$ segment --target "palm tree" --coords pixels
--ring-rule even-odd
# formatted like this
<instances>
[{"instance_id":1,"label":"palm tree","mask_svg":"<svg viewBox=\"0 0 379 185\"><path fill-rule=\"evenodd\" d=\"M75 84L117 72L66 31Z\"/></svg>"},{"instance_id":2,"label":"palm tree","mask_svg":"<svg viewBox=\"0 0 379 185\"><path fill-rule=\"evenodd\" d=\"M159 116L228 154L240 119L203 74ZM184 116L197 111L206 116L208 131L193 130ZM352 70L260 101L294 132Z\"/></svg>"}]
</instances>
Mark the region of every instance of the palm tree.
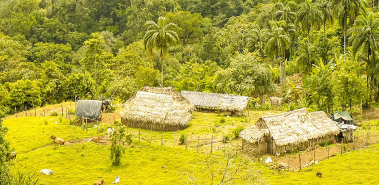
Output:
<instances>
[{"instance_id":1,"label":"palm tree","mask_svg":"<svg viewBox=\"0 0 379 185\"><path fill-rule=\"evenodd\" d=\"M290 1L285 5L281 2L276 3L274 7L275 11L274 16L275 19L279 21L283 20L287 22L285 23L291 24L289 23L294 23L296 19L296 15L294 11L295 7L296 7L296 3L292 2L294 1Z\"/></svg>"},{"instance_id":2,"label":"palm tree","mask_svg":"<svg viewBox=\"0 0 379 185\"><path fill-rule=\"evenodd\" d=\"M285 32L284 28L278 25L277 22L270 22L271 27L271 31L268 36L266 43L265 51L268 56L275 57L278 61L281 54L283 54L283 62L285 59L285 50L289 48L290 43L290 39L286 32ZM282 89L282 93L283 93L285 89L284 88L283 75L282 62L279 62L281 72L281 76L280 81Z\"/></svg>"},{"instance_id":3,"label":"palm tree","mask_svg":"<svg viewBox=\"0 0 379 185\"><path fill-rule=\"evenodd\" d=\"M315 54L315 50L314 47L309 44L309 41L303 41L305 42L301 43L299 48L297 52L299 53L299 55L296 62L302 71L306 74L308 74L312 69L312 65L316 64L318 60ZM308 40L307 38L306 40Z\"/></svg>"},{"instance_id":4,"label":"palm tree","mask_svg":"<svg viewBox=\"0 0 379 185\"><path fill-rule=\"evenodd\" d=\"M178 34L174 31L177 27L174 23L170 23L166 24L165 19L164 17L160 17L159 16L157 24L153 21L147 21L145 25L147 26L147 30L143 39L144 41L144 46L149 58L151 58L152 52L154 48L158 50L159 50L159 58L162 62L162 69L161 86L163 86L163 59L167 57L168 55L168 48L171 46L176 44L179 39Z\"/></svg>"},{"instance_id":5,"label":"palm tree","mask_svg":"<svg viewBox=\"0 0 379 185\"><path fill-rule=\"evenodd\" d=\"M370 80L370 88L372 91L374 78L374 73L372 69L374 69L376 65L375 60L370 60L370 55L372 55L375 59L375 51L378 47L379 43L379 22L372 13L367 13L369 14L364 14L359 16L355 22L353 28L350 29L348 33L351 35L350 41L352 44L353 50L353 54L354 58L359 50L362 49L367 50L367 61L366 69L368 74L367 77L367 87L369 87L369 78ZM370 100L371 98L371 92L370 94Z\"/></svg>"},{"instance_id":6,"label":"palm tree","mask_svg":"<svg viewBox=\"0 0 379 185\"><path fill-rule=\"evenodd\" d=\"M352 24L353 24L355 20L359 15L361 7L362 9L362 4L361 0L333 0L333 13L337 18L339 21L340 26L343 28L344 36L344 59L346 56L346 34L347 32L348 18Z\"/></svg>"},{"instance_id":7,"label":"palm tree","mask_svg":"<svg viewBox=\"0 0 379 185\"><path fill-rule=\"evenodd\" d=\"M321 21L321 13L317 6L309 1L304 1L300 6L300 8L297 17L297 23L300 23L302 32L306 32L309 39L309 34L312 27L313 27L316 29L318 29L320 25Z\"/></svg>"},{"instance_id":8,"label":"palm tree","mask_svg":"<svg viewBox=\"0 0 379 185\"><path fill-rule=\"evenodd\" d=\"M248 31L245 37L247 47L252 48L253 51L259 50L259 51L262 56L266 55L264 53L264 42L266 41L267 29L261 29L258 24L254 24L252 29L248 30Z\"/></svg>"},{"instance_id":9,"label":"palm tree","mask_svg":"<svg viewBox=\"0 0 379 185\"><path fill-rule=\"evenodd\" d=\"M333 14L332 7L332 3L330 1L326 0L321 0L320 4L319 5L319 9L321 13L322 17L322 21L324 30L324 39L325 37L326 29L326 25L328 22L332 24L334 23L334 18L332 12Z\"/></svg>"}]
</instances>

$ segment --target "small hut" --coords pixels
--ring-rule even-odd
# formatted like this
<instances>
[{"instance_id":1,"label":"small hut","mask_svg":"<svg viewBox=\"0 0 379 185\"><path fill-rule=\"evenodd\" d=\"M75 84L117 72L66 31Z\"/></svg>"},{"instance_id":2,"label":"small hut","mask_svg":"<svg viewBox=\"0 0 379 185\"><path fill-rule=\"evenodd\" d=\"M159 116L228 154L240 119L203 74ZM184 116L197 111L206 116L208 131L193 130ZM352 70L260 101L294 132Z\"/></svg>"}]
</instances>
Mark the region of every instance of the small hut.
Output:
<instances>
[{"instance_id":1,"label":"small hut","mask_svg":"<svg viewBox=\"0 0 379 185\"><path fill-rule=\"evenodd\" d=\"M132 97L123 104L123 107L120 113L122 123L129 127L149 129L154 130L173 131L182 129L186 128L189 122L192 118L192 112L194 109L194 105L187 100L179 93L170 87L165 88L149 87L145 87L138 91L136 95Z\"/></svg>"},{"instance_id":2,"label":"small hut","mask_svg":"<svg viewBox=\"0 0 379 185\"><path fill-rule=\"evenodd\" d=\"M243 140L243 149L254 154L263 153L272 153L270 154L282 153L285 151L289 151L300 150L315 146L319 144L332 142L340 130L336 122L332 121L325 113L321 111L308 113L304 107L303 109L296 110L275 115L262 116L254 126L244 130L240 134L240 136Z\"/></svg>"},{"instance_id":3,"label":"small hut","mask_svg":"<svg viewBox=\"0 0 379 185\"><path fill-rule=\"evenodd\" d=\"M248 104L249 97L245 96L234 95L215 93L196 92L192 91L181 91L181 94L192 103L194 104L197 109L206 110L228 111L229 111L233 114L240 113L244 111L247 108Z\"/></svg>"},{"instance_id":4,"label":"small hut","mask_svg":"<svg viewBox=\"0 0 379 185\"><path fill-rule=\"evenodd\" d=\"M92 100L78 100L77 102L76 115L78 118L92 120L97 120L101 119L101 115L102 101Z\"/></svg>"}]
</instances>

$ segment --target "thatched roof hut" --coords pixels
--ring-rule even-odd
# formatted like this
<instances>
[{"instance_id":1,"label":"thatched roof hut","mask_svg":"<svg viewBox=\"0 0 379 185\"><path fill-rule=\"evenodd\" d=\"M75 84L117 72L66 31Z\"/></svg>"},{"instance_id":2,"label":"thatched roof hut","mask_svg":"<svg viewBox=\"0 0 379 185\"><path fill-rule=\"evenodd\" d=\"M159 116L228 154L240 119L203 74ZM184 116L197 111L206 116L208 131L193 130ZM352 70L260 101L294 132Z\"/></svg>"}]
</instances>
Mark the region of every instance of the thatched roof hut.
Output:
<instances>
[{"instance_id":1,"label":"thatched roof hut","mask_svg":"<svg viewBox=\"0 0 379 185\"><path fill-rule=\"evenodd\" d=\"M248 104L249 97L245 96L234 95L215 93L196 92L192 91L181 91L181 94L192 103L199 109L211 109L224 111L239 112L244 110L247 108Z\"/></svg>"},{"instance_id":2,"label":"thatched roof hut","mask_svg":"<svg viewBox=\"0 0 379 185\"><path fill-rule=\"evenodd\" d=\"M246 143L255 144L259 142L268 144L267 152L272 153L282 151L282 148L289 149L293 145L298 149L308 145L312 145L313 142L321 142L332 139L340 132L340 130L336 122L332 121L325 113L321 111L308 113L304 107L303 109L296 110L279 114L266 116L262 116L255 125L242 131L240 135ZM302 147L297 147L298 145Z\"/></svg>"},{"instance_id":3,"label":"thatched roof hut","mask_svg":"<svg viewBox=\"0 0 379 185\"><path fill-rule=\"evenodd\" d=\"M183 129L188 125L188 123L192 118L192 112L194 109L194 105L187 100L172 88L171 87L165 88L148 87L144 87L134 96L125 102L122 109L120 113L122 119L122 123L128 126L133 127L149 129L156 130L165 130L167 131Z\"/></svg>"}]
</instances>

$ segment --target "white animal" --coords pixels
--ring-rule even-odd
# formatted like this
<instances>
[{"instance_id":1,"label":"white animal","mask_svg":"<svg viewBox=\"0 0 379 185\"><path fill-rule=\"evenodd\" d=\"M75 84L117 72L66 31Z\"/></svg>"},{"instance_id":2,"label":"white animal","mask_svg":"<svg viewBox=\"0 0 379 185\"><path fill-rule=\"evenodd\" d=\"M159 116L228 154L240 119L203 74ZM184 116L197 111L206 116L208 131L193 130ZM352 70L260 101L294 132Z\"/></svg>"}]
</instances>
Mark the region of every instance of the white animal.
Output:
<instances>
[{"instance_id":1,"label":"white animal","mask_svg":"<svg viewBox=\"0 0 379 185\"><path fill-rule=\"evenodd\" d=\"M265 160L265 163L271 163L272 161L273 160L269 157L268 156Z\"/></svg>"},{"instance_id":2,"label":"white animal","mask_svg":"<svg viewBox=\"0 0 379 185\"><path fill-rule=\"evenodd\" d=\"M118 184L120 181L120 177L118 175L117 178L111 183L116 184Z\"/></svg>"},{"instance_id":3,"label":"white animal","mask_svg":"<svg viewBox=\"0 0 379 185\"><path fill-rule=\"evenodd\" d=\"M114 130L114 128L110 128L112 127L108 128L107 127L108 139L109 139L111 134L113 134Z\"/></svg>"},{"instance_id":4,"label":"white animal","mask_svg":"<svg viewBox=\"0 0 379 185\"><path fill-rule=\"evenodd\" d=\"M44 169L40 170L40 173L43 175L53 175L54 173L54 171L49 169Z\"/></svg>"}]
</instances>

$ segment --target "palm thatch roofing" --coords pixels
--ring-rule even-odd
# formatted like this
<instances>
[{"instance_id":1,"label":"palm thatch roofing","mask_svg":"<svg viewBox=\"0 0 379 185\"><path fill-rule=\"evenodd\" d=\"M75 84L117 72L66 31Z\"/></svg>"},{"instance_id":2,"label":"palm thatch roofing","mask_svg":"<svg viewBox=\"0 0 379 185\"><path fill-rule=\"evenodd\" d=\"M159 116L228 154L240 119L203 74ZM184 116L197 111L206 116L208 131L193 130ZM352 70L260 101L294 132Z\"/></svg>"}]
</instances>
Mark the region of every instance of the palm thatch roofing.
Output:
<instances>
[{"instance_id":1,"label":"palm thatch roofing","mask_svg":"<svg viewBox=\"0 0 379 185\"><path fill-rule=\"evenodd\" d=\"M325 113L321 111L308 113L306 108L296 110L275 115L263 116L258 120L257 124L249 128L244 130L240 133L240 137L251 143L255 143L265 134L270 134L273 139L274 139L277 146L296 145L305 142L309 140L320 138L329 135L334 135L339 134L340 130L336 122L332 121Z\"/></svg>"},{"instance_id":2,"label":"palm thatch roofing","mask_svg":"<svg viewBox=\"0 0 379 185\"><path fill-rule=\"evenodd\" d=\"M200 108L217 109L225 111L241 111L245 110L248 104L249 97L245 96L234 95L215 93L196 92L192 91L181 91L181 94L187 99L191 102L197 107Z\"/></svg>"},{"instance_id":3,"label":"palm thatch roofing","mask_svg":"<svg viewBox=\"0 0 379 185\"><path fill-rule=\"evenodd\" d=\"M149 87L144 87L134 96L127 100L123 105L123 107L120 113L122 119L146 123L156 123L168 125L175 125L186 126L192 118L192 112L195 108L194 105L187 100L179 93L170 87L165 88Z\"/></svg>"}]
</instances>

